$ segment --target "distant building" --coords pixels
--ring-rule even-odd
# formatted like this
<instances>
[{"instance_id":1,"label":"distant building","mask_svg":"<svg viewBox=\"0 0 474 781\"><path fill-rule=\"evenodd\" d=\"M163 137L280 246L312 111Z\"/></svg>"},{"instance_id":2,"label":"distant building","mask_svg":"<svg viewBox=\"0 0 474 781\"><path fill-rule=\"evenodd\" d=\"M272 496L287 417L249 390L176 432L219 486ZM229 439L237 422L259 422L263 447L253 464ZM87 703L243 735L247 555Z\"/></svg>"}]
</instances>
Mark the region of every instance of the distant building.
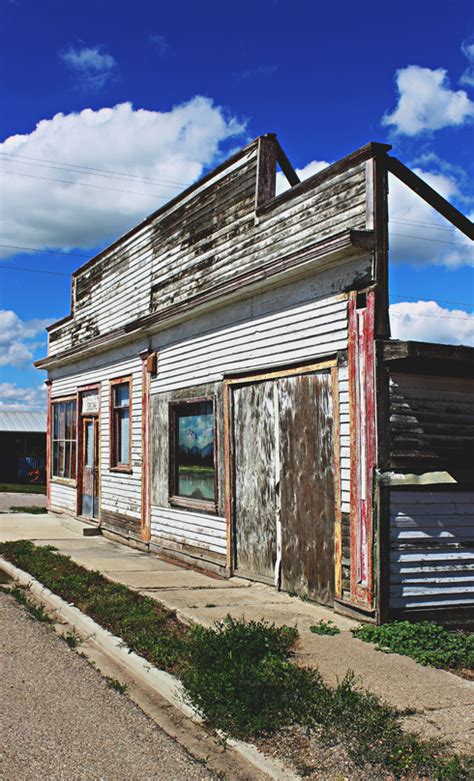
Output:
<instances>
[{"instance_id":1,"label":"distant building","mask_svg":"<svg viewBox=\"0 0 474 781\"><path fill-rule=\"evenodd\" d=\"M46 412L5 409L0 409L0 482L9 483L33 483L44 484L46 477Z\"/></svg>"}]
</instances>

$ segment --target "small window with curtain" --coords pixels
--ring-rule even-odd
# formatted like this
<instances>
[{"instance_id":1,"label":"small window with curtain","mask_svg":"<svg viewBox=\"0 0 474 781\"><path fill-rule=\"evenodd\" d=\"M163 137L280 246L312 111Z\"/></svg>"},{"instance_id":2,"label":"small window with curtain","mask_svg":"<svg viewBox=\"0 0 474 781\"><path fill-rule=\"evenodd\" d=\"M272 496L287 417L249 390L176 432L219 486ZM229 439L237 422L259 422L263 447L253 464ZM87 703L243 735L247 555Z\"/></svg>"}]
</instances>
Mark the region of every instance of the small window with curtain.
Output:
<instances>
[{"instance_id":1,"label":"small window with curtain","mask_svg":"<svg viewBox=\"0 0 474 781\"><path fill-rule=\"evenodd\" d=\"M215 509L216 497L216 487L214 405L212 400L200 400L173 404L170 408L170 491L172 503L192 506L200 503L209 505L208 509Z\"/></svg>"},{"instance_id":2,"label":"small window with curtain","mask_svg":"<svg viewBox=\"0 0 474 781\"><path fill-rule=\"evenodd\" d=\"M76 476L76 400L65 400L52 403L52 476L65 479L75 480Z\"/></svg>"},{"instance_id":3,"label":"small window with curtain","mask_svg":"<svg viewBox=\"0 0 474 781\"><path fill-rule=\"evenodd\" d=\"M131 430L130 426L131 388L131 379L127 378L111 382L111 468L120 470L129 471L131 466Z\"/></svg>"}]
</instances>

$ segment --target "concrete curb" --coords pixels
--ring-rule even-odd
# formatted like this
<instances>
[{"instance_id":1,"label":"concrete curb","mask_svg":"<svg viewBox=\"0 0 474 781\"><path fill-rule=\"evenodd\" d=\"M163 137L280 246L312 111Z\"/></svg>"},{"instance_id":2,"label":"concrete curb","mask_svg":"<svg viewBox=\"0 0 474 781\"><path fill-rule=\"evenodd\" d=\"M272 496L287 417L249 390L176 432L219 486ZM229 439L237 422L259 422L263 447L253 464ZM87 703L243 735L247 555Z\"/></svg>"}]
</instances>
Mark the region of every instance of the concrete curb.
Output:
<instances>
[{"instance_id":1,"label":"concrete curb","mask_svg":"<svg viewBox=\"0 0 474 781\"><path fill-rule=\"evenodd\" d=\"M0 568L10 577L21 585L28 588L35 597L67 623L81 635L93 638L106 654L132 674L154 689L157 693L194 722L202 725L203 721L197 712L185 702L184 690L180 682L175 676L154 667L142 657L127 648L123 640L102 627L74 606L56 595L28 573L18 568L0 556ZM230 737L226 743L249 763L275 781L302 781L300 777L276 759L267 757L253 745Z\"/></svg>"}]
</instances>

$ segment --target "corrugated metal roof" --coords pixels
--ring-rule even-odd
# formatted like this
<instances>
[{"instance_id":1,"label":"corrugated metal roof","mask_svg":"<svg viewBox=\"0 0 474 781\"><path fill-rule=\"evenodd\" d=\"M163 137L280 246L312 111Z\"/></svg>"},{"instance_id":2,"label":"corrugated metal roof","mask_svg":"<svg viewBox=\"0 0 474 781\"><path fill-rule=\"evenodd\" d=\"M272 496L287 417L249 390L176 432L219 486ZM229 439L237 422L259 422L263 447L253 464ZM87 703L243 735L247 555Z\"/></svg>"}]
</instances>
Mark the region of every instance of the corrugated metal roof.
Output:
<instances>
[{"instance_id":1,"label":"corrugated metal roof","mask_svg":"<svg viewBox=\"0 0 474 781\"><path fill-rule=\"evenodd\" d=\"M31 411L19 410L20 411L6 410L2 411L0 406L0 432L46 432L46 412Z\"/></svg>"}]
</instances>

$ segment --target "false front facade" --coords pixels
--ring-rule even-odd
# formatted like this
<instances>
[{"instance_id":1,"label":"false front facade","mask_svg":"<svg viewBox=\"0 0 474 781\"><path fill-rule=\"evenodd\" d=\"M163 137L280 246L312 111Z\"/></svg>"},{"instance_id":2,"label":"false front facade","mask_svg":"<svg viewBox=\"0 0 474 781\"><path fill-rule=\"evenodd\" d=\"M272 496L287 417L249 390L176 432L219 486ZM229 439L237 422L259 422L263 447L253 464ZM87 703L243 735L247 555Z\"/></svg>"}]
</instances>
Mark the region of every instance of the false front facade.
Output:
<instances>
[{"instance_id":1,"label":"false front facade","mask_svg":"<svg viewBox=\"0 0 474 781\"><path fill-rule=\"evenodd\" d=\"M261 136L79 269L73 276L71 314L49 328L49 355L37 364L48 371L48 502L51 511L66 512L96 525L111 538L227 576L234 574L264 582L335 608L377 621L402 612L463 611L473 603L473 482L465 463L473 416L468 403L472 349L389 341L388 304L387 175L391 171L413 188L412 173L389 155L389 146L371 143L301 183L274 135ZM433 204L466 233L473 225L442 199ZM289 180L289 190L275 196L277 164ZM420 197L440 198L421 182Z\"/></svg>"}]
</instances>

